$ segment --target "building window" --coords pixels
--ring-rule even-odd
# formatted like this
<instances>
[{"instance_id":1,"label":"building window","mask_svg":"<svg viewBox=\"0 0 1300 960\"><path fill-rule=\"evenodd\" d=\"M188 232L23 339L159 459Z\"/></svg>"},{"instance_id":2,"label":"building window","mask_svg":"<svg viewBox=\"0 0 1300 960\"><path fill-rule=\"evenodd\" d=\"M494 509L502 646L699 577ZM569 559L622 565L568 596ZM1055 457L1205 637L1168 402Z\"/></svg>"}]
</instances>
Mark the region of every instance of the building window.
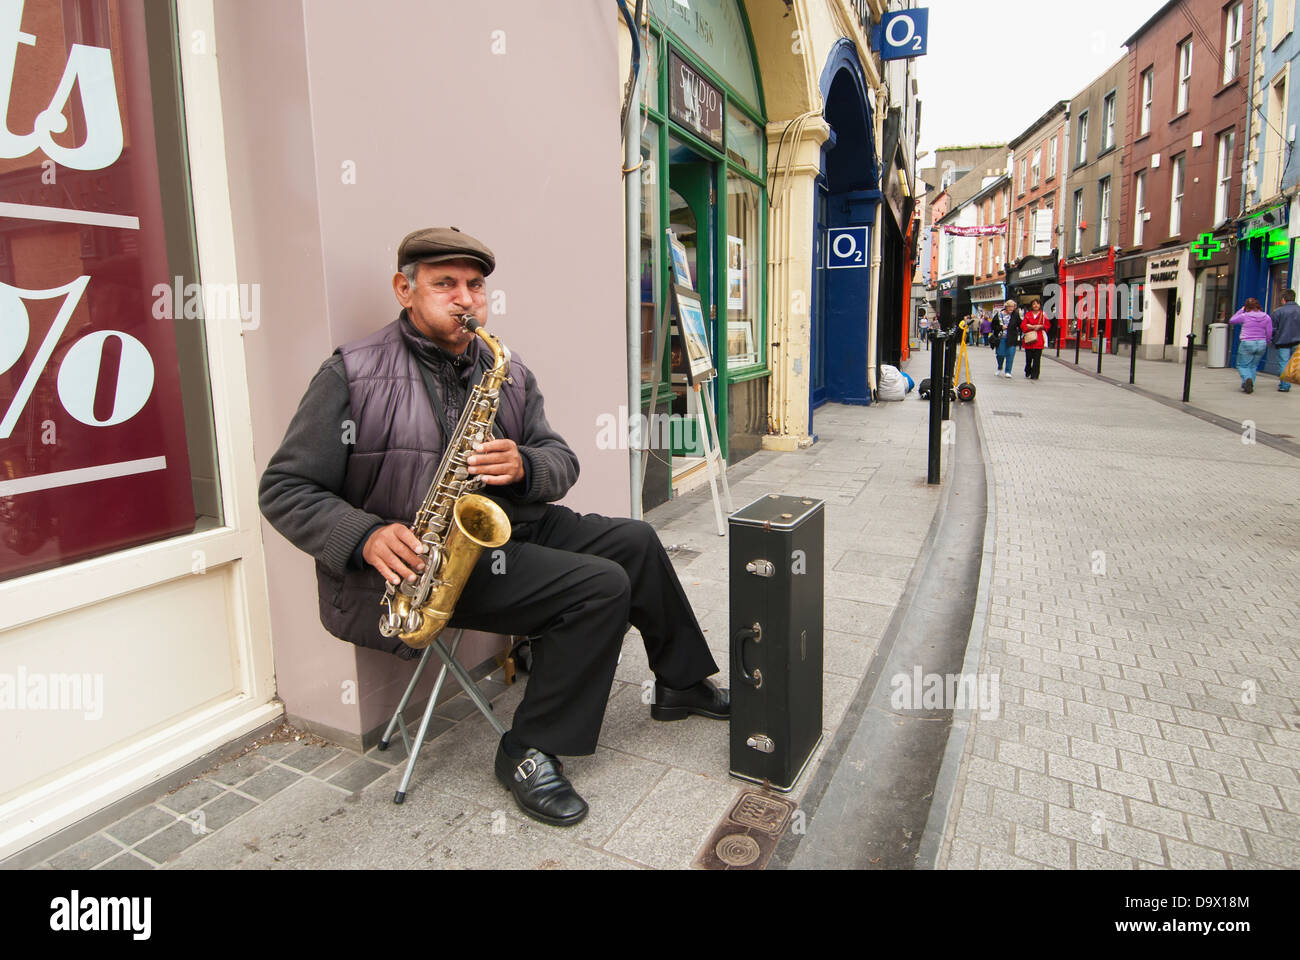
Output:
<instances>
[{"instance_id":1,"label":"building window","mask_svg":"<svg viewBox=\"0 0 1300 960\"><path fill-rule=\"evenodd\" d=\"M761 270L763 194L760 186L735 172L729 171L727 177L727 339L728 367L733 370L759 364L763 359L761 312L761 293L763 281Z\"/></svg>"},{"instance_id":2,"label":"building window","mask_svg":"<svg viewBox=\"0 0 1300 960\"><path fill-rule=\"evenodd\" d=\"M1019 260L1022 255L1025 227L1025 218L1023 214L1017 215L1016 226L1016 235L1014 253L1013 259Z\"/></svg>"},{"instance_id":3,"label":"building window","mask_svg":"<svg viewBox=\"0 0 1300 960\"><path fill-rule=\"evenodd\" d=\"M1087 162L1088 115L1088 111L1084 111L1079 115L1078 124L1078 164L1081 165Z\"/></svg>"},{"instance_id":4,"label":"building window","mask_svg":"<svg viewBox=\"0 0 1300 960\"><path fill-rule=\"evenodd\" d=\"M1099 184L1098 242L1098 246L1103 247L1109 245L1109 221L1111 213L1111 177L1106 177L1101 180Z\"/></svg>"},{"instance_id":5,"label":"building window","mask_svg":"<svg viewBox=\"0 0 1300 960\"><path fill-rule=\"evenodd\" d=\"M1112 93L1104 99L1103 110L1103 138L1102 149L1107 150L1115 147L1116 101L1116 94Z\"/></svg>"},{"instance_id":6,"label":"building window","mask_svg":"<svg viewBox=\"0 0 1300 960\"><path fill-rule=\"evenodd\" d=\"M1076 256L1081 253L1083 246L1084 228L1084 190L1076 190L1074 196L1074 209L1075 231L1073 246L1073 252Z\"/></svg>"},{"instance_id":7,"label":"building window","mask_svg":"<svg viewBox=\"0 0 1300 960\"><path fill-rule=\"evenodd\" d=\"M1034 151L1031 167L1031 187L1037 187L1040 181L1042 154L1042 149L1041 147Z\"/></svg>"},{"instance_id":8,"label":"building window","mask_svg":"<svg viewBox=\"0 0 1300 960\"><path fill-rule=\"evenodd\" d=\"M1056 175L1057 170L1058 136L1054 135L1050 141L1049 147L1048 166L1047 179L1050 180Z\"/></svg>"},{"instance_id":9,"label":"building window","mask_svg":"<svg viewBox=\"0 0 1300 960\"><path fill-rule=\"evenodd\" d=\"M1225 37L1223 83L1226 84L1236 77L1239 69L1242 35L1243 3L1237 2L1226 9L1225 16Z\"/></svg>"},{"instance_id":10,"label":"building window","mask_svg":"<svg viewBox=\"0 0 1300 960\"><path fill-rule=\"evenodd\" d=\"M1023 195L1026 190L1027 166L1027 161L1022 157L1019 166L1019 194Z\"/></svg>"},{"instance_id":11,"label":"building window","mask_svg":"<svg viewBox=\"0 0 1300 960\"><path fill-rule=\"evenodd\" d=\"M1176 109L1175 113L1180 114L1188 108L1192 67L1192 41L1190 38L1179 45L1177 58L1178 64L1178 79Z\"/></svg>"},{"instance_id":12,"label":"building window","mask_svg":"<svg viewBox=\"0 0 1300 960\"><path fill-rule=\"evenodd\" d=\"M1149 68L1142 73L1141 88L1141 95L1142 99L1140 112L1139 135L1150 134L1153 96L1153 84L1154 72L1153 68Z\"/></svg>"},{"instance_id":13,"label":"building window","mask_svg":"<svg viewBox=\"0 0 1300 960\"><path fill-rule=\"evenodd\" d=\"M1271 18L1272 22L1271 45L1274 49L1293 31L1295 16L1294 0L1274 0Z\"/></svg>"},{"instance_id":14,"label":"building window","mask_svg":"<svg viewBox=\"0 0 1300 960\"><path fill-rule=\"evenodd\" d=\"M1170 224L1169 233L1171 237L1179 235L1181 228L1181 218L1184 190L1184 179L1186 155L1181 154L1171 159L1171 185Z\"/></svg>"},{"instance_id":15,"label":"building window","mask_svg":"<svg viewBox=\"0 0 1300 960\"><path fill-rule=\"evenodd\" d=\"M1136 174L1134 189L1134 225L1133 242L1134 246L1140 246L1143 241L1145 209L1145 187L1146 173L1143 171Z\"/></svg>"},{"instance_id":16,"label":"building window","mask_svg":"<svg viewBox=\"0 0 1300 960\"><path fill-rule=\"evenodd\" d=\"M1232 180L1232 170L1235 141L1235 128L1220 134L1218 140L1217 184L1216 188L1214 224L1218 225L1226 219L1229 209L1229 198Z\"/></svg>"},{"instance_id":17,"label":"building window","mask_svg":"<svg viewBox=\"0 0 1300 960\"><path fill-rule=\"evenodd\" d=\"M1280 192L1289 146L1282 134L1288 112L1287 76L1289 71L1285 68L1272 82L1267 102L1264 135L1263 170L1259 184L1260 199L1267 199Z\"/></svg>"}]
</instances>

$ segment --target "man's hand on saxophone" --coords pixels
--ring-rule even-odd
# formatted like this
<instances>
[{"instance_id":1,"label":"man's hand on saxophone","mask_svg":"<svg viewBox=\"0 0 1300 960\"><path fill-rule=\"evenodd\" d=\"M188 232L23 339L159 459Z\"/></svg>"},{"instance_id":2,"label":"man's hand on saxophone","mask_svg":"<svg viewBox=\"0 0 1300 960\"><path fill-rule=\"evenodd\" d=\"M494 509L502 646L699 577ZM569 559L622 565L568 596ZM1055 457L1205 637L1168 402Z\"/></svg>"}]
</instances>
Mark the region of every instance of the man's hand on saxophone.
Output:
<instances>
[{"instance_id":1,"label":"man's hand on saxophone","mask_svg":"<svg viewBox=\"0 0 1300 960\"><path fill-rule=\"evenodd\" d=\"M480 477L484 485L507 485L521 481L525 476L523 460L515 441L507 439L495 439L474 446L474 454L467 458L469 474Z\"/></svg>"},{"instance_id":2,"label":"man's hand on saxophone","mask_svg":"<svg viewBox=\"0 0 1300 960\"><path fill-rule=\"evenodd\" d=\"M419 556L427 550L407 524L393 523L375 530L366 541L363 550L363 558L381 574L389 584L398 585L403 578L414 583L418 573L423 572L426 562Z\"/></svg>"}]
</instances>

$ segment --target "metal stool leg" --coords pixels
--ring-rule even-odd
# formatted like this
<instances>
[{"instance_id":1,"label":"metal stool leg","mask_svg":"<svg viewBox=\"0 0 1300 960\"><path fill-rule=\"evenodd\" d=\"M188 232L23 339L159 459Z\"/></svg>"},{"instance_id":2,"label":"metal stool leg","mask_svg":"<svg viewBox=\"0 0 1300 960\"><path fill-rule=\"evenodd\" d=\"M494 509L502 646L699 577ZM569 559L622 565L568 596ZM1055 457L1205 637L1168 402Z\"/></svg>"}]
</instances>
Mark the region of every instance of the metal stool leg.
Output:
<instances>
[{"instance_id":1,"label":"metal stool leg","mask_svg":"<svg viewBox=\"0 0 1300 960\"><path fill-rule=\"evenodd\" d=\"M394 797L394 804L403 803L419 752L422 748L437 700L448 672L448 654L440 640L434 640L440 655L444 660L444 665L431 693L414 742L407 740L405 724L398 713L399 722L408 751L408 759L402 779ZM450 654L450 663L456 663L454 655L463 634L463 630L458 630L452 644ZM426 649L421 661L421 669L433 647ZM457 680L465 684L459 675ZM411 693L408 687L407 697Z\"/></svg>"},{"instance_id":2,"label":"metal stool leg","mask_svg":"<svg viewBox=\"0 0 1300 960\"><path fill-rule=\"evenodd\" d=\"M385 751L390 744L394 730L400 727L404 741L409 746L409 741L407 737L403 714L417 685L428 660L432 649L426 648L408 685L382 738L377 746L378 751Z\"/></svg>"},{"instance_id":3,"label":"metal stool leg","mask_svg":"<svg viewBox=\"0 0 1300 960\"><path fill-rule=\"evenodd\" d=\"M504 735L506 729L494 713L491 706L465 669L455 658L455 651L460 639L458 635L449 652L443 645L440 639L435 639L432 645L437 651L444 662L444 671L449 670L465 692L499 735Z\"/></svg>"}]
</instances>

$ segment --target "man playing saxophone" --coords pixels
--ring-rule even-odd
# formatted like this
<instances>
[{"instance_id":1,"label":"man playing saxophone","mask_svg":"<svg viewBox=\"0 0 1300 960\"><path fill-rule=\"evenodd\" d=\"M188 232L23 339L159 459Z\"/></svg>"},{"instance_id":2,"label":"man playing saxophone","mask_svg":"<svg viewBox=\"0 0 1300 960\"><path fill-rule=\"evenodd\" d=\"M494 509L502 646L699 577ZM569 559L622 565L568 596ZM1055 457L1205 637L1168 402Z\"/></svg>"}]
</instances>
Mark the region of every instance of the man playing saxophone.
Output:
<instances>
[{"instance_id":1,"label":"man playing saxophone","mask_svg":"<svg viewBox=\"0 0 1300 960\"><path fill-rule=\"evenodd\" d=\"M677 576L653 528L643 522L578 513L555 504L578 479L578 459L546 420L543 398L532 372L515 356L500 391L493 438L476 446L466 465L510 520L510 540L478 557L448 626L535 637L531 677L510 729L498 744L494 772L525 814L543 822L567 826L583 820L589 808L563 774L556 756L594 753L627 624L639 629L656 679L652 717L672 721L694 714L724 720L730 713L728 694L706 679L718 670ZM380 599L387 585L413 584L424 569L425 548L411 528L469 396L493 362L492 352L463 322L467 314L486 324L486 277L496 268L493 253L480 241L452 227L417 230L400 243L392 289L402 310L396 320L369 336L342 346L318 370L261 480L260 507L274 528L316 560L320 616L325 629L342 640L406 657L417 654L398 637L379 632Z\"/></svg>"}]
</instances>

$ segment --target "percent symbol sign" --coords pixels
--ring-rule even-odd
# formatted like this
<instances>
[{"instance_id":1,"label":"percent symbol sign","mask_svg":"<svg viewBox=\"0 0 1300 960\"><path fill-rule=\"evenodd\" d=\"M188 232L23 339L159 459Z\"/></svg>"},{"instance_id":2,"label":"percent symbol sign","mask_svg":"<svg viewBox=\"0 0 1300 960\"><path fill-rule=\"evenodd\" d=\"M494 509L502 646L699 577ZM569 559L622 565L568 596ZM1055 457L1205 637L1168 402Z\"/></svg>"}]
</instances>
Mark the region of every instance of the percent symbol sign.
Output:
<instances>
[{"instance_id":1,"label":"percent symbol sign","mask_svg":"<svg viewBox=\"0 0 1300 960\"><path fill-rule=\"evenodd\" d=\"M104 330L90 333L79 339L68 351L61 362L57 382L57 391L64 409L79 422L92 426L112 426L129 419L142 409L153 389L154 365L148 350L138 339L122 331ZM0 283L0 374L7 373L25 353L32 328L23 299L46 300L61 296L65 298L0 422L0 440L10 437L90 281L87 274L62 286L43 290L27 290ZM97 419L93 409L104 344L109 337L117 337L121 342L117 387L112 410L107 419Z\"/></svg>"}]
</instances>

